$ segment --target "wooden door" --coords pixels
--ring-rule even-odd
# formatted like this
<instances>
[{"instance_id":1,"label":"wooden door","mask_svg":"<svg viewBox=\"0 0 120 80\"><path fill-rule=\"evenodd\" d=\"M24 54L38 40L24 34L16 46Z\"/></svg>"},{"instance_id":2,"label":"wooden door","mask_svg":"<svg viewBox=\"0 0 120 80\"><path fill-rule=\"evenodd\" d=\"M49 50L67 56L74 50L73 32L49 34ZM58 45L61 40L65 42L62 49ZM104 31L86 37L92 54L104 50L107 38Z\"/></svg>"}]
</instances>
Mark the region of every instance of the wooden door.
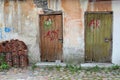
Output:
<instances>
[{"instance_id":1,"label":"wooden door","mask_svg":"<svg viewBox=\"0 0 120 80\"><path fill-rule=\"evenodd\" d=\"M40 46L41 50L41 61L49 61L49 62L51 61L62 60L62 45L63 37L62 22L62 14L49 14L47 15L40 15L40 38L41 42L40 40L41 44L40 42L41 48Z\"/></svg>"},{"instance_id":2,"label":"wooden door","mask_svg":"<svg viewBox=\"0 0 120 80\"><path fill-rule=\"evenodd\" d=\"M93 12L95 13L90 12L86 12L85 15L85 58L86 62L111 62L112 46L112 12Z\"/></svg>"}]
</instances>

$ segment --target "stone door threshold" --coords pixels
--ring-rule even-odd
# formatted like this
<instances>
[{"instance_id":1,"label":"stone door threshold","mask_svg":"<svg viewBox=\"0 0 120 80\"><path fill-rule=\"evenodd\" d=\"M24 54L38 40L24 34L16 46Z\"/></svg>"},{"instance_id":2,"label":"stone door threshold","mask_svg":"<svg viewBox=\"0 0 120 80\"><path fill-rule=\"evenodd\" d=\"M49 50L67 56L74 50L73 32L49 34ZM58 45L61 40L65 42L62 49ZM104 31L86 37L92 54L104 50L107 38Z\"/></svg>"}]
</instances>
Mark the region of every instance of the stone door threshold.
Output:
<instances>
[{"instance_id":1,"label":"stone door threshold","mask_svg":"<svg viewBox=\"0 0 120 80\"><path fill-rule=\"evenodd\" d=\"M97 66L102 67L110 67L116 64L108 63L84 63L80 64L81 66L82 67L93 67ZM38 62L37 61L36 66L43 67L51 66L55 66L59 65L64 67L68 64L64 63L60 63L52 62Z\"/></svg>"}]
</instances>

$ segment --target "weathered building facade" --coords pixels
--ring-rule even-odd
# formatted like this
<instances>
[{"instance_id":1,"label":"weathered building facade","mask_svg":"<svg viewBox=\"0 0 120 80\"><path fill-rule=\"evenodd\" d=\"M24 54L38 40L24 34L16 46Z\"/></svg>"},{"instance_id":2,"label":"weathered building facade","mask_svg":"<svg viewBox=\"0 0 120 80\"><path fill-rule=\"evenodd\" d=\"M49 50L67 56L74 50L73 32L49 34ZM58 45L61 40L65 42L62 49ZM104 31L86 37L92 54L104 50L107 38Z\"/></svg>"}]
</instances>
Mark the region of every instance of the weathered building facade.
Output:
<instances>
[{"instance_id":1,"label":"weathered building facade","mask_svg":"<svg viewBox=\"0 0 120 80\"><path fill-rule=\"evenodd\" d=\"M119 39L119 35L118 37L119 32L118 30L120 29L119 26L120 25L118 21L119 21L119 16L118 14L120 13L119 10L118 11L120 1L116 0L48 0L48 8L49 8L56 11L58 10L62 10L63 14L63 24L64 22L63 29L63 50L64 60L68 62L70 62L69 61L74 63L87 62L85 61L92 62L111 62L116 64L120 64L120 61L119 56L120 58L119 49L119 44L120 46Z\"/></svg>"},{"instance_id":2,"label":"weathered building facade","mask_svg":"<svg viewBox=\"0 0 120 80\"><path fill-rule=\"evenodd\" d=\"M0 41L8 40L13 39L19 39L25 42L28 47L29 52L28 53L30 62L47 61L51 61L60 60L64 62L76 64L78 64L82 62L111 62L116 64L120 64L120 61L119 56L120 58L119 49L120 45L119 40L119 25L120 27L119 19L120 21L119 15L120 11L119 10L119 5L120 1L103 1L97 0L93 1L89 0L48 0L48 8L55 11L56 12L50 12L45 14L41 14L39 10L36 5L35 5L33 0L27 0L19 1L15 0L10 1L6 0L4 1L0 1Z\"/></svg>"}]
</instances>

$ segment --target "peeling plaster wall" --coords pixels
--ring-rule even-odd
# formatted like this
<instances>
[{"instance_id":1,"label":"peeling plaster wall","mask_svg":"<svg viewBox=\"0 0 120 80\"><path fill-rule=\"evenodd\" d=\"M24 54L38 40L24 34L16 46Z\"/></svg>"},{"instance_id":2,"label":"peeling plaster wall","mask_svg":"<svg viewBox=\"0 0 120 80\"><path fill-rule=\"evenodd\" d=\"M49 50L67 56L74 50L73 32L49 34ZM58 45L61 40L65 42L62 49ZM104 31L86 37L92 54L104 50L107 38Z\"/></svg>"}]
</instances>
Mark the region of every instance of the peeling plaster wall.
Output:
<instances>
[{"instance_id":1,"label":"peeling plaster wall","mask_svg":"<svg viewBox=\"0 0 120 80\"><path fill-rule=\"evenodd\" d=\"M80 1L79 0L73 1L75 0L61 0L61 6L64 13L64 28L63 26L64 31L62 32L64 32L63 37L64 41L63 48L64 60L67 62L77 64L75 63L79 63L84 61L84 43L80 43L83 42L84 42L84 29L82 21L83 17L82 10L80 5Z\"/></svg>"},{"instance_id":2,"label":"peeling plaster wall","mask_svg":"<svg viewBox=\"0 0 120 80\"><path fill-rule=\"evenodd\" d=\"M39 34L37 30L39 30L38 27L39 21L38 23L38 18L37 9L34 4L32 0L20 1L14 0L16 1L11 1L3 0L5 1L0 1L0 41L8 40L13 39L18 39L24 41L28 47L29 53L28 51L29 61L33 63L34 62L40 61L39 44L38 34Z\"/></svg>"}]
</instances>

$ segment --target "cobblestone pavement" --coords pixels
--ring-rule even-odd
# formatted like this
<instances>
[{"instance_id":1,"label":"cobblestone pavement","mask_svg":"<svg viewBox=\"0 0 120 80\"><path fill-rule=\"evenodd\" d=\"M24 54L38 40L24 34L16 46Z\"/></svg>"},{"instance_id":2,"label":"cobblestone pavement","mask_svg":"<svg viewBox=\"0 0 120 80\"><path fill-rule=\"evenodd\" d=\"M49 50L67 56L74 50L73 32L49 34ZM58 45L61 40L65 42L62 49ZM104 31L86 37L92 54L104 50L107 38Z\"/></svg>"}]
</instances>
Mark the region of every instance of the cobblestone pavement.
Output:
<instances>
[{"instance_id":1,"label":"cobblestone pavement","mask_svg":"<svg viewBox=\"0 0 120 80\"><path fill-rule=\"evenodd\" d=\"M92 71L80 70L77 72L71 72L71 71L64 68L39 68L41 67L37 68L36 67L33 71L31 67L26 68L28 69L14 68L9 69L11 70L5 71L0 72L0 80L120 80L120 71L119 69L117 70L108 71L104 70L96 71Z\"/></svg>"}]
</instances>

